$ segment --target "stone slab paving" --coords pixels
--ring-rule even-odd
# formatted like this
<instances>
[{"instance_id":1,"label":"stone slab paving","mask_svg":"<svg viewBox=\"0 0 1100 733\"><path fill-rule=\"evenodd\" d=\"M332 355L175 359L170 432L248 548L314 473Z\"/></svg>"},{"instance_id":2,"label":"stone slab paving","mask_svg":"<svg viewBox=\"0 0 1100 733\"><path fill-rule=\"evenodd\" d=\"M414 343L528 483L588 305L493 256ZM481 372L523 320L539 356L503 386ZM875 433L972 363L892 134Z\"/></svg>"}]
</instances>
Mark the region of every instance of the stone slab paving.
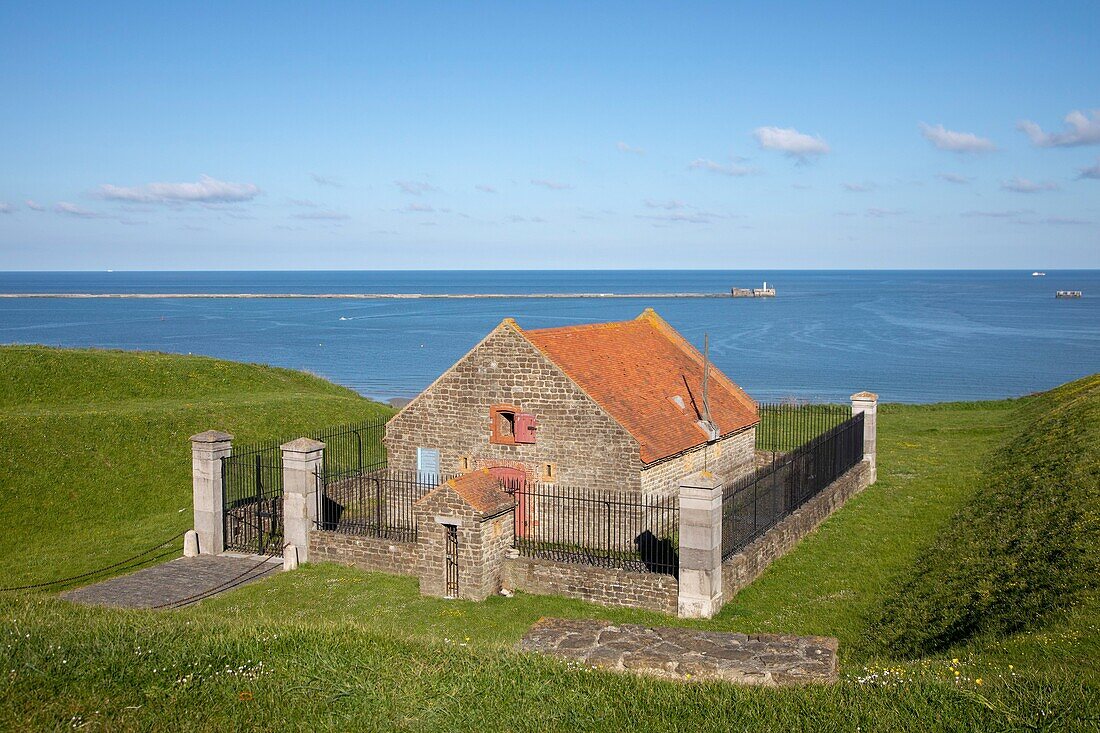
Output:
<instances>
[{"instance_id":1,"label":"stone slab paving","mask_svg":"<svg viewBox=\"0 0 1100 733\"><path fill-rule=\"evenodd\" d=\"M202 555L195 557L183 557L155 566L62 593L61 597L78 604L130 608L151 608L181 601L216 588L218 594L277 573L282 567L282 558L269 559L265 562L263 557L236 555Z\"/></svg>"},{"instance_id":2,"label":"stone slab paving","mask_svg":"<svg viewBox=\"0 0 1100 733\"><path fill-rule=\"evenodd\" d=\"M541 653L576 661L596 668L682 680L719 680L749 685L772 686L836 681L838 674L837 656L838 640L830 637L807 637L787 635L712 632L681 628L656 628L596 620L544 618L535 623L518 644L520 650Z\"/></svg>"}]
</instances>

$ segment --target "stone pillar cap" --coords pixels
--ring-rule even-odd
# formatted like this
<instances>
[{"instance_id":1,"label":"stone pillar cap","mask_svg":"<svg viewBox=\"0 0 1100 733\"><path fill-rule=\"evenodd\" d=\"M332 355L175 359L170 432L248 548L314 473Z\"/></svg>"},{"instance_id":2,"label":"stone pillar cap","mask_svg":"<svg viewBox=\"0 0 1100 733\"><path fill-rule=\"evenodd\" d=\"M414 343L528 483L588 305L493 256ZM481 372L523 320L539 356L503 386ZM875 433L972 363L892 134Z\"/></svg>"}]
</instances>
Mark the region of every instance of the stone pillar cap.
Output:
<instances>
[{"instance_id":1,"label":"stone pillar cap","mask_svg":"<svg viewBox=\"0 0 1100 733\"><path fill-rule=\"evenodd\" d=\"M280 446L283 451L291 452L306 453L318 451L325 448L325 443L306 437L301 437Z\"/></svg>"},{"instance_id":2,"label":"stone pillar cap","mask_svg":"<svg viewBox=\"0 0 1100 733\"><path fill-rule=\"evenodd\" d=\"M851 395L850 399L858 401L878 401L878 395L869 391L862 391Z\"/></svg>"},{"instance_id":3,"label":"stone pillar cap","mask_svg":"<svg viewBox=\"0 0 1100 733\"><path fill-rule=\"evenodd\" d=\"M210 430L190 436L190 441L200 443L211 443L231 441L234 437L226 432L215 430Z\"/></svg>"},{"instance_id":4,"label":"stone pillar cap","mask_svg":"<svg viewBox=\"0 0 1100 733\"><path fill-rule=\"evenodd\" d=\"M709 471L700 471L681 478L679 483L680 487L712 489L723 484L722 479Z\"/></svg>"}]
</instances>

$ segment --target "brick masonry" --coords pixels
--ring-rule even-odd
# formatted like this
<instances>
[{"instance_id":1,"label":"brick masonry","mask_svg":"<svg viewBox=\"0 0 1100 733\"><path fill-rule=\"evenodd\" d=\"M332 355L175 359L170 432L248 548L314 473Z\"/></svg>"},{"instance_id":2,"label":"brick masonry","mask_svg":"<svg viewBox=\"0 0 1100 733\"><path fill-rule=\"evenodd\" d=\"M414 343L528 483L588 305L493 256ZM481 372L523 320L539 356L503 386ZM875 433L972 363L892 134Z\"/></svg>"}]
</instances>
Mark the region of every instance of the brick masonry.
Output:
<instances>
[{"instance_id":1,"label":"brick masonry","mask_svg":"<svg viewBox=\"0 0 1100 733\"><path fill-rule=\"evenodd\" d=\"M522 557L510 558L504 560L502 570L502 584L505 589L538 595L557 595L591 602L606 606L639 608L675 615L677 611L678 585L676 579L670 575L626 571L616 569Z\"/></svg>"},{"instance_id":2,"label":"brick masonry","mask_svg":"<svg viewBox=\"0 0 1100 733\"><path fill-rule=\"evenodd\" d=\"M361 535L346 534L335 532L314 530L309 533L309 557L311 562L333 562L354 567L368 572L379 572L397 575L417 575L418 548L416 543L395 541Z\"/></svg>"},{"instance_id":3,"label":"brick masonry","mask_svg":"<svg viewBox=\"0 0 1100 733\"><path fill-rule=\"evenodd\" d=\"M730 603L734 595L762 574L772 562L788 552L804 537L810 533L852 496L860 492L870 483L870 470L866 460L856 465L816 496L749 545L723 563L723 593L726 603Z\"/></svg>"}]
</instances>

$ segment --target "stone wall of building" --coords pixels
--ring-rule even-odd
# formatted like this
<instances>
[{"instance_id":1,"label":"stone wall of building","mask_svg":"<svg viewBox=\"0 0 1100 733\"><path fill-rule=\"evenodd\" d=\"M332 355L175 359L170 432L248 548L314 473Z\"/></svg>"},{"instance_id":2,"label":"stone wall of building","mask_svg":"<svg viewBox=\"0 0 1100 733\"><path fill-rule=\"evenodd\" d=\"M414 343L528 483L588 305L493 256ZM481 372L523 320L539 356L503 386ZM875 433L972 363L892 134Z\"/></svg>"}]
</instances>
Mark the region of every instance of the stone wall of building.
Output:
<instances>
[{"instance_id":1,"label":"stone wall of building","mask_svg":"<svg viewBox=\"0 0 1100 733\"><path fill-rule=\"evenodd\" d=\"M723 595L726 603L730 603L734 595L762 574L773 561L790 551L801 539L810 533L852 496L858 493L869 484L870 472L868 463L864 460L853 467L820 493L753 542L728 559L723 564Z\"/></svg>"},{"instance_id":2,"label":"stone wall of building","mask_svg":"<svg viewBox=\"0 0 1100 733\"><path fill-rule=\"evenodd\" d=\"M417 575L418 549L416 543L395 541L373 537L318 530L311 530L309 534L309 554L310 562L333 562L351 566L361 570L399 575Z\"/></svg>"},{"instance_id":3,"label":"stone wall of building","mask_svg":"<svg viewBox=\"0 0 1100 733\"><path fill-rule=\"evenodd\" d=\"M418 554L417 565L421 594L442 597L448 596L447 579L447 525L456 526L458 553L458 598L470 600L481 600L498 592L501 586L501 565L506 552L513 543L511 511L492 517L485 517L470 506L449 486L443 485L423 498L414 508L418 523Z\"/></svg>"},{"instance_id":4,"label":"stone wall of building","mask_svg":"<svg viewBox=\"0 0 1100 733\"><path fill-rule=\"evenodd\" d=\"M643 470L641 476L642 492L647 495L673 496L677 494L681 479L698 471L708 470L725 481L731 481L754 470L755 426L725 437L713 444L699 446L683 454L655 464Z\"/></svg>"},{"instance_id":5,"label":"stone wall of building","mask_svg":"<svg viewBox=\"0 0 1100 733\"><path fill-rule=\"evenodd\" d=\"M678 584L673 576L654 573L633 572L582 564L566 563L526 557L504 559L502 570L502 585L505 589L539 595L554 595L574 598L607 606L638 608L674 615L677 611Z\"/></svg>"},{"instance_id":6,"label":"stone wall of building","mask_svg":"<svg viewBox=\"0 0 1100 733\"><path fill-rule=\"evenodd\" d=\"M391 469L416 470L416 447L439 449L442 474L465 470L461 458L469 459L469 470L498 464L524 468L530 481L544 481L544 465L554 465L554 482L569 486L600 486L639 491L641 463L638 442L510 324L502 324L387 424L385 442ZM506 404L537 416L538 426L535 444L504 445L490 442L490 406Z\"/></svg>"}]
</instances>

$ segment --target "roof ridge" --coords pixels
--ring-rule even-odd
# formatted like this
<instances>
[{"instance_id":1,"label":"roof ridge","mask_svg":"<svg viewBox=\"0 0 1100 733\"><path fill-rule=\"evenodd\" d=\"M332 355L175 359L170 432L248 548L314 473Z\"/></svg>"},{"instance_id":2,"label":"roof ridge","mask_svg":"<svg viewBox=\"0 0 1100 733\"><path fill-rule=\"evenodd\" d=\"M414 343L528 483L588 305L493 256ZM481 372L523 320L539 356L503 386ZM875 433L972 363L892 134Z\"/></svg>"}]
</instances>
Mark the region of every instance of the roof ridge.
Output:
<instances>
[{"instance_id":1,"label":"roof ridge","mask_svg":"<svg viewBox=\"0 0 1100 733\"><path fill-rule=\"evenodd\" d=\"M532 333L536 334L552 332L579 330L596 329L627 325L636 322L638 318L625 320L576 324L535 329L526 329L522 331L525 333Z\"/></svg>"}]
</instances>

